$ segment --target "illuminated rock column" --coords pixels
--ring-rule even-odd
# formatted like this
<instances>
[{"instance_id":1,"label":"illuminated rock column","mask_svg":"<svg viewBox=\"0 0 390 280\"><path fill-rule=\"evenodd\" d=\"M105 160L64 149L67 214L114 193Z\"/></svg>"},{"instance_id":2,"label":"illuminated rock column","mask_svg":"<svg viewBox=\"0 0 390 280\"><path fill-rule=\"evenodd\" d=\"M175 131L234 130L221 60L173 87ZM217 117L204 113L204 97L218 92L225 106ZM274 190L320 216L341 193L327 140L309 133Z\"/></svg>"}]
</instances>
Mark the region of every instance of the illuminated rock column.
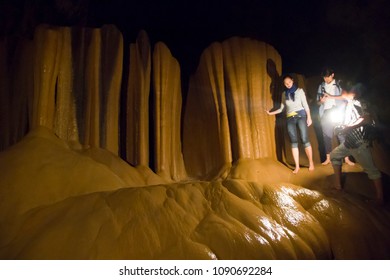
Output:
<instances>
[{"instance_id":1,"label":"illuminated rock column","mask_svg":"<svg viewBox=\"0 0 390 280\"><path fill-rule=\"evenodd\" d=\"M155 46L153 54L153 77L154 99L154 110L155 116L154 131L155 135L154 139L155 151L155 170L157 174L168 180L179 180L185 178L186 174L181 149L180 129L181 117L181 104L182 100L181 95L180 67L177 61L171 54L169 50L164 43L158 42Z\"/></svg>"},{"instance_id":2,"label":"illuminated rock column","mask_svg":"<svg viewBox=\"0 0 390 280\"><path fill-rule=\"evenodd\" d=\"M92 146L93 147L100 147L100 118L101 120L100 112L101 90L101 41L101 34L100 29L92 29L90 35L90 41L87 47L85 77L86 104L85 105L85 130L84 134L85 136L83 144Z\"/></svg>"},{"instance_id":3,"label":"illuminated rock column","mask_svg":"<svg viewBox=\"0 0 390 280\"><path fill-rule=\"evenodd\" d=\"M138 36L135 44L130 44L130 66L127 91L127 116L126 120L127 124L126 135L126 157L127 161L135 166L140 165L149 166L149 102L151 75L151 51L149 39L145 31L141 31Z\"/></svg>"},{"instance_id":4,"label":"illuminated rock column","mask_svg":"<svg viewBox=\"0 0 390 280\"><path fill-rule=\"evenodd\" d=\"M191 77L189 91L186 104L183 131L183 153L187 170L190 176L199 177L206 174L208 178L223 176L225 171L228 171L232 161L230 135L227 111L223 63L222 45L219 43L214 43L208 48L202 54L198 68L195 75Z\"/></svg>"},{"instance_id":5,"label":"illuminated rock column","mask_svg":"<svg viewBox=\"0 0 390 280\"><path fill-rule=\"evenodd\" d=\"M58 29L58 28L41 25L36 28L34 36L35 49L34 78L34 92L33 111L32 128L40 125L52 129L54 128L55 104L55 98L56 86L61 54L62 40L62 36Z\"/></svg>"},{"instance_id":6,"label":"illuminated rock column","mask_svg":"<svg viewBox=\"0 0 390 280\"><path fill-rule=\"evenodd\" d=\"M245 38L234 37L223 42L222 44L224 59L224 64L227 96L228 102L229 122L231 130L232 148L233 160L244 159L255 159L269 157L275 158L274 124L274 120L265 113L265 109L271 107L272 103L270 88L271 78L267 72L267 61L270 57L280 69L281 62L280 58L275 49L262 42Z\"/></svg>"},{"instance_id":7,"label":"illuminated rock column","mask_svg":"<svg viewBox=\"0 0 390 280\"><path fill-rule=\"evenodd\" d=\"M79 141L77 121L76 120L76 100L74 96L73 85L73 77L72 42L71 29L67 27L63 27L59 29L62 37L62 44L59 69L56 90L56 103L55 122L54 129L56 134L62 139L77 142Z\"/></svg>"},{"instance_id":8,"label":"illuminated rock column","mask_svg":"<svg viewBox=\"0 0 390 280\"><path fill-rule=\"evenodd\" d=\"M276 158L275 147L274 117L268 116L265 112L265 108L271 108L273 104L272 99L271 84L276 82L269 74L268 67L270 60L281 73L281 57L274 48L262 42L245 38L232 37L221 44L215 43L205 50L196 73L191 80L187 100L184 122L183 140L184 154L187 169L190 175L198 177L204 176L208 177L213 176L223 177L230 163L242 159Z\"/></svg>"},{"instance_id":9,"label":"illuminated rock column","mask_svg":"<svg viewBox=\"0 0 390 280\"><path fill-rule=\"evenodd\" d=\"M101 28L102 44L102 51L101 55L102 65L101 69L102 71L102 94L101 107L103 122L101 136L101 147L117 155L119 154L119 114L120 96L122 79L123 65L123 38L121 32L113 25L106 25Z\"/></svg>"}]
</instances>

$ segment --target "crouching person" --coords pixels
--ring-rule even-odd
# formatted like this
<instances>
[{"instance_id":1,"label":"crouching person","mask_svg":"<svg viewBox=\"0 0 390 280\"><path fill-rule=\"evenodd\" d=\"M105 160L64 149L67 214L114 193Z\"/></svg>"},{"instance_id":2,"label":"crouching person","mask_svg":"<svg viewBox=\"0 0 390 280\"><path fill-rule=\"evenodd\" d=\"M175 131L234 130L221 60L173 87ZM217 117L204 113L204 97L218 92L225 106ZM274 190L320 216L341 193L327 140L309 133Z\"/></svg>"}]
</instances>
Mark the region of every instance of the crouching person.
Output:
<instances>
[{"instance_id":1,"label":"crouching person","mask_svg":"<svg viewBox=\"0 0 390 280\"><path fill-rule=\"evenodd\" d=\"M336 133L342 133L345 137L345 142L341 144L331 152L330 157L334 172L335 183L334 188L340 190L342 189L341 182L341 172L342 160L348 155L352 155L355 159L362 167L372 181L375 189L376 195L375 203L382 206L384 203L382 182L381 179L381 174L377 167L374 164L368 141L370 135L368 135L369 131L368 127L373 123L367 109L367 104L362 101L363 88L361 83L350 88L346 88L342 93L341 98L347 99L347 103L344 122L342 126L338 128Z\"/></svg>"}]
</instances>

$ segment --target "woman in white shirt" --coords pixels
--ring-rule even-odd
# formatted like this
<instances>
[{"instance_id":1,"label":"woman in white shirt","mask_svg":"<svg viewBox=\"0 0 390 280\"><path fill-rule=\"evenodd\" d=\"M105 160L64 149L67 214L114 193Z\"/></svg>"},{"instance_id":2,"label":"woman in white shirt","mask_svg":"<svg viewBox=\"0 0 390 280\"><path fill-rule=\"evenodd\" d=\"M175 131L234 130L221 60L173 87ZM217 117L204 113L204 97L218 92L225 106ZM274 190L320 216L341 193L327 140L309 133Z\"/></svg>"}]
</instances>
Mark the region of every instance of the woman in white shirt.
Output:
<instances>
[{"instance_id":1,"label":"woman in white shirt","mask_svg":"<svg viewBox=\"0 0 390 280\"><path fill-rule=\"evenodd\" d=\"M293 158L295 165L294 174L298 173L300 168L299 164L299 160L298 137L297 128L300 130L301 140L305 148L306 154L309 160L309 171L314 170L314 167L311 144L308 135L308 126L312 125L312 120L309 107L306 98L305 92L300 88L295 85L293 79L290 75L287 75L283 78L283 82L286 89L282 97L281 108L271 112L269 110L265 111L270 115L280 114L286 107L287 124L287 128L291 144Z\"/></svg>"}]
</instances>

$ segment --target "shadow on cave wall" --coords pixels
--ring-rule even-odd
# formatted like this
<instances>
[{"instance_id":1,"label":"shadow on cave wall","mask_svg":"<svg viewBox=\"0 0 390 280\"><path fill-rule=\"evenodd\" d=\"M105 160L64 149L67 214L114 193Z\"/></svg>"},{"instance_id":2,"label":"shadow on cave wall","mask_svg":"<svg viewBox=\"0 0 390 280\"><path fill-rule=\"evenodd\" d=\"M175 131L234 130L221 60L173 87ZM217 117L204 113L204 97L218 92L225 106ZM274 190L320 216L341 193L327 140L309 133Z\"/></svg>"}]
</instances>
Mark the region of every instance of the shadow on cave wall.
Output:
<instances>
[{"instance_id":1,"label":"shadow on cave wall","mask_svg":"<svg viewBox=\"0 0 390 280\"><path fill-rule=\"evenodd\" d=\"M281 105L281 92L283 91L282 78L281 73L278 73L275 62L271 59L267 59L266 67L267 73L271 79L270 87L270 91L271 97L273 101L273 107L271 111L278 109ZM287 164L286 159L286 148L284 138L285 133L286 121L285 114L276 114L275 117L275 134L276 154L278 161L283 162L281 163Z\"/></svg>"}]
</instances>

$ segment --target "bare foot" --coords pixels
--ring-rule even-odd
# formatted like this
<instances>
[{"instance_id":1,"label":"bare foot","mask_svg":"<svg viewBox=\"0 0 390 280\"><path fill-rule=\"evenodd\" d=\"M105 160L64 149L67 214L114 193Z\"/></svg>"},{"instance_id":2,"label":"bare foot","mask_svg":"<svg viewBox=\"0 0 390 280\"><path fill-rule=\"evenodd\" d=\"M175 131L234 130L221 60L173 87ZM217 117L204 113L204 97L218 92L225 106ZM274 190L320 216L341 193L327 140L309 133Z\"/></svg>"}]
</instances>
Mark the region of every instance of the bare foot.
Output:
<instances>
[{"instance_id":1,"label":"bare foot","mask_svg":"<svg viewBox=\"0 0 390 280\"><path fill-rule=\"evenodd\" d=\"M309 171L313 171L314 169L314 164L313 163L309 165Z\"/></svg>"},{"instance_id":2,"label":"bare foot","mask_svg":"<svg viewBox=\"0 0 390 280\"><path fill-rule=\"evenodd\" d=\"M322 161L322 165L328 165L330 162L330 160L328 159L326 160L323 162Z\"/></svg>"},{"instance_id":3,"label":"bare foot","mask_svg":"<svg viewBox=\"0 0 390 280\"><path fill-rule=\"evenodd\" d=\"M292 172L293 174L297 174L298 173L300 168L298 167L296 167Z\"/></svg>"},{"instance_id":4,"label":"bare foot","mask_svg":"<svg viewBox=\"0 0 390 280\"><path fill-rule=\"evenodd\" d=\"M345 159L345 163L351 166L354 166L355 164L355 163L351 161L347 156Z\"/></svg>"}]
</instances>

